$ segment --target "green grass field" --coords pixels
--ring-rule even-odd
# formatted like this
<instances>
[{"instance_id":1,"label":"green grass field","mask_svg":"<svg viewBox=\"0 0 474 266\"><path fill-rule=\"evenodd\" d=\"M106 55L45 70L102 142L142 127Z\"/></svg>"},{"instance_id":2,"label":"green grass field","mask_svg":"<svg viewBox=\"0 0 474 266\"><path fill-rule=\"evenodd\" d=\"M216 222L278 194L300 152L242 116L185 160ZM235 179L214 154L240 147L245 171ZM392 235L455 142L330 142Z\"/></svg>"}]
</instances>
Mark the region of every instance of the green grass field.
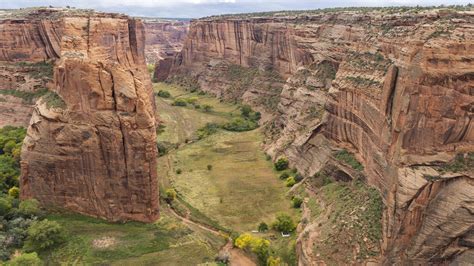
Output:
<instances>
[{"instance_id":1,"label":"green grass field","mask_svg":"<svg viewBox=\"0 0 474 266\"><path fill-rule=\"evenodd\" d=\"M132 222L123 224L109 223L101 220L73 214L51 215L47 219L56 221L63 225L68 231L67 243L46 255L47 261L65 265L101 264L105 263L115 265L193 265L199 263L212 262L220 247L225 243L224 239L215 236L201 229L185 225L166 211L161 211L162 218L153 224L147 224Z\"/></svg>"},{"instance_id":2,"label":"green grass field","mask_svg":"<svg viewBox=\"0 0 474 266\"><path fill-rule=\"evenodd\" d=\"M259 129L246 132L231 132L220 129L217 133L206 138L183 146L167 155L159 159L158 167L161 179L162 190L173 186L184 201L225 228L241 232L255 230L259 222L271 223L278 212L285 212L296 215L295 210L291 209L290 202L286 197L287 189L274 170L271 162L266 160L263 152L260 147L263 137ZM210 96L196 93L189 93L178 87L165 84L155 84L155 91L166 90L173 96L169 99L157 98L158 106L157 111L162 118L165 126L165 131L158 136L159 141L175 142L178 136L193 136L196 130L207 122L222 122L239 115L238 106L224 103ZM214 106L213 112L207 113L187 107L170 106L174 99L181 97L192 97L197 97L199 103L205 103ZM183 123L187 126L175 126L176 123ZM175 173L179 168L183 172L180 174ZM208 164L212 166L211 170L207 169ZM167 119L172 117L171 121L167 123Z\"/></svg>"}]
</instances>

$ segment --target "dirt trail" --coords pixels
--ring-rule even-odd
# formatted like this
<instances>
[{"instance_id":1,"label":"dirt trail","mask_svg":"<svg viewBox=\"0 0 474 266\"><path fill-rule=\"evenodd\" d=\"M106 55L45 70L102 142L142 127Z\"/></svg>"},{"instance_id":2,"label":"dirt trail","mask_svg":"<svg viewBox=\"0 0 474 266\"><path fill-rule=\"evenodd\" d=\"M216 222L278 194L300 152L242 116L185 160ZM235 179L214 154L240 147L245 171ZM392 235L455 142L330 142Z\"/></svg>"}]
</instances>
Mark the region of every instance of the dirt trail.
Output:
<instances>
[{"instance_id":1,"label":"dirt trail","mask_svg":"<svg viewBox=\"0 0 474 266\"><path fill-rule=\"evenodd\" d=\"M246 256L245 253L241 250L233 247L232 239L229 239L227 243L222 247L220 251L226 252L230 254L230 266L256 266L256 263ZM174 210L170 207L169 209L173 215L185 223L189 225L193 225L198 227L215 235L219 236L223 236L220 231L206 225L199 223L193 221L187 218L180 215Z\"/></svg>"}]
</instances>

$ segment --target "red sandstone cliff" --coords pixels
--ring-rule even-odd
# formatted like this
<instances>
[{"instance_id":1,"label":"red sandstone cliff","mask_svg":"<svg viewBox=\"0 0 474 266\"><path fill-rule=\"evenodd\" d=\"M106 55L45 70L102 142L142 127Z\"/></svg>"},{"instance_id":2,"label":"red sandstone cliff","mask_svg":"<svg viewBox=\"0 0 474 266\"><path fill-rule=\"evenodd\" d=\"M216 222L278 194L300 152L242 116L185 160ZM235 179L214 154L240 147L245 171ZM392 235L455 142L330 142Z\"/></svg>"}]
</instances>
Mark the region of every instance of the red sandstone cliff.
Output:
<instances>
[{"instance_id":1,"label":"red sandstone cliff","mask_svg":"<svg viewBox=\"0 0 474 266\"><path fill-rule=\"evenodd\" d=\"M144 47L145 43L144 27L141 21L122 15L99 13L86 10L42 9L24 11L1 22L2 32L11 32L10 38L2 38L0 57L2 61L23 61L36 62L47 59L54 60L54 79L50 91L36 103L22 150L21 198L37 198L43 205L62 208L114 221L125 220L154 221L158 216L158 198L156 168L155 124L152 97L151 83L145 67Z\"/></svg>"},{"instance_id":2,"label":"red sandstone cliff","mask_svg":"<svg viewBox=\"0 0 474 266\"><path fill-rule=\"evenodd\" d=\"M145 53L147 63L156 65L153 76L154 80L160 81L164 81L168 76L175 57L181 50L188 31L189 25L189 21L178 21L154 19L146 19L144 23L146 32Z\"/></svg>"},{"instance_id":3,"label":"red sandstone cliff","mask_svg":"<svg viewBox=\"0 0 474 266\"><path fill-rule=\"evenodd\" d=\"M465 261L473 254L474 194L473 168L444 171L442 166L460 156L467 158L474 152L473 103L474 69L473 65L474 37L473 25L474 13L440 10L391 14L387 12L329 12L311 13L286 17L259 18L219 17L193 21L182 52L174 62L172 76L192 75L204 90L225 98L240 98L266 113L266 151L274 157L286 155L299 172L311 177L328 162L331 146L346 146L357 152L358 157L364 164L368 183L380 190L385 206L383 225L383 259L387 262L408 261L420 263L456 260ZM277 72L286 82L253 76L240 87L229 81L226 74L233 65L253 68L268 72ZM300 253L300 263L306 265L316 263L313 254ZM313 244L300 239L300 247Z\"/></svg>"}]
</instances>

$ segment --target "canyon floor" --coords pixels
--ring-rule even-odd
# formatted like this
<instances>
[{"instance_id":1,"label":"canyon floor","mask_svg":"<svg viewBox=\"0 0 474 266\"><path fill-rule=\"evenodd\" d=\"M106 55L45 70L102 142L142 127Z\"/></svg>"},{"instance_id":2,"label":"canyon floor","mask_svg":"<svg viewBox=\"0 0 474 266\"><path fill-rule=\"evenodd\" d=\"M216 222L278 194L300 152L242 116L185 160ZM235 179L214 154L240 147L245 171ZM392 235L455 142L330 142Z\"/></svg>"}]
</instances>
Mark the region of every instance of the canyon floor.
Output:
<instances>
[{"instance_id":1,"label":"canyon floor","mask_svg":"<svg viewBox=\"0 0 474 266\"><path fill-rule=\"evenodd\" d=\"M240 105L222 102L214 97L201 93L187 91L176 85L158 83L153 85L157 96L159 90L170 92L170 98L155 97L161 125L157 137L158 145L167 147L158 160L159 187L162 199L166 194L166 190L173 188L177 193L177 198L170 204L163 200L159 220L152 224L135 223L115 224L96 219L74 214L56 214L48 216L49 220L57 221L69 230L70 235L66 244L48 254L48 260L63 263L86 263L99 264L104 262L120 265L193 265L201 263L213 263L220 250L231 253L231 265L240 265L243 261L257 263L257 259L226 244L230 236L252 231L255 235L271 239L271 253L291 265L296 263L295 246L296 234L284 238L277 232L255 233L261 221L271 225L278 213L288 213L297 223L301 213L299 209L292 208L288 188L261 149L263 137L260 129L242 132L231 132L220 129L212 135L199 138L198 131L208 123L224 123L240 115ZM174 103L178 98L191 100L193 105L175 106ZM211 110L196 107L212 106Z\"/></svg>"}]
</instances>

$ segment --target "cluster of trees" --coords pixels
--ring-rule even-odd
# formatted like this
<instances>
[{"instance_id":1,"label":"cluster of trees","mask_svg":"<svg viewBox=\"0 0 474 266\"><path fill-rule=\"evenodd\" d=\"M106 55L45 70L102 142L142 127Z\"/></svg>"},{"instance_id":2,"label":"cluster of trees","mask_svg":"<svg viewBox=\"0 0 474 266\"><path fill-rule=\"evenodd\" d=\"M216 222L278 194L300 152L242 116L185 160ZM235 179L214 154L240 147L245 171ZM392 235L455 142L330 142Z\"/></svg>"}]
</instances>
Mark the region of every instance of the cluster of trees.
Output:
<instances>
[{"instance_id":1,"label":"cluster of trees","mask_svg":"<svg viewBox=\"0 0 474 266\"><path fill-rule=\"evenodd\" d=\"M222 127L227 130L230 131L235 131L239 132L252 130L258 127L258 122L261 118L261 116L260 112L256 112L252 110L252 108L248 105L243 105L240 109L241 113L241 117L235 118L233 119L229 122L225 123Z\"/></svg>"},{"instance_id":2,"label":"cluster of trees","mask_svg":"<svg viewBox=\"0 0 474 266\"><path fill-rule=\"evenodd\" d=\"M234 240L234 246L235 246L248 252L254 253L257 257L261 265L280 265L281 259L270 256L270 241L264 238L263 238L247 233L242 234ZM281 212L276 218L271 227L275 230L279 232L288 233L292 232L296 229L296 225L292 218L287 214ZM259 232L265 232L269 229L267 223L261 222L258 227Z\"/></svg>"},{"instance_id":3,"label":"cluster of trees","mask_svg":"<svg viewBox=\"0 0 474 266\"><path fill-rule=\"evenodd\" d=\"M34 199L20 201L16 198L9 195L2 195L0 198L0 230L0 260L5 261L9 260L15 251L20 251L20 255L12 259L7 265L40 265L41 261L37 254L57 246L65 241L65 232L62 226L56 222L44 219L44 214L40 207L38 202Z\"/></svg>"},{"instance_id":4,"label":"cluster of trees","mask_svg":"<svg viewBox=\"0 0 474 266\"><path fill-rule=\"evenodd\" d=\"M18 181L20 173L20 156L21 148L23 140L26 135L26 129L21 127L6 126L0 129L0 193L8 193L11 188L13 193L18 193Z\"/></svg>"},{"instance_id":5,"label":"cluster of trees","mask_svg":"<svg viewBox=\"0 0 474 266\"><path fill-rule=\"evenodd\" d=\"M283 171L279 177L280 179L285 180L285 183L287 187L291 187L302 180L303 176L298 173L297 173L296 169L291 170L291 175L286 171L289 167L289 162L287 158L285 157L280 157L274 164L275 169L278 171Z\"/></svg>"},{"instance_id":6,"label":"cluster of trees","mask_svg":"<svg viewBox=\"0 0 474 266\"><path fill-rule=\"evenodd\" d=\"M196 97L190 97L188 98L178 98L173 101L172 105L177 106L185 107L189 105L190 105L196 109L201 109L205 112L210 112L213 110L213 106L206 104L200 105L198 102L198 98ZM164 96L166 92L162 92L162 93ZM168 98L169 96L168 97L160 96L161 97ZM161 92L160 90L159 94Z\"/></svg>"},{"instance_id":7,"label":"cluster of trees","mask_svg":"<svg viewBox=\"0 0 474 266\"><path fill-rule=\"evenodd\" d=\"M41 259L38 256L38 254L59 244L64 241L64 229L56 222L44 219L44 214L39 205L39 202L35 199L20 201L19 198L20 191L18 187L20 171L20 155L22 143L26 133L26 129L21 127L6 126L0 129L0 261L8 261L16 250L21 251L19 255L9 261L7 265L42 265Z\"/></svg>"}]
</instances>

